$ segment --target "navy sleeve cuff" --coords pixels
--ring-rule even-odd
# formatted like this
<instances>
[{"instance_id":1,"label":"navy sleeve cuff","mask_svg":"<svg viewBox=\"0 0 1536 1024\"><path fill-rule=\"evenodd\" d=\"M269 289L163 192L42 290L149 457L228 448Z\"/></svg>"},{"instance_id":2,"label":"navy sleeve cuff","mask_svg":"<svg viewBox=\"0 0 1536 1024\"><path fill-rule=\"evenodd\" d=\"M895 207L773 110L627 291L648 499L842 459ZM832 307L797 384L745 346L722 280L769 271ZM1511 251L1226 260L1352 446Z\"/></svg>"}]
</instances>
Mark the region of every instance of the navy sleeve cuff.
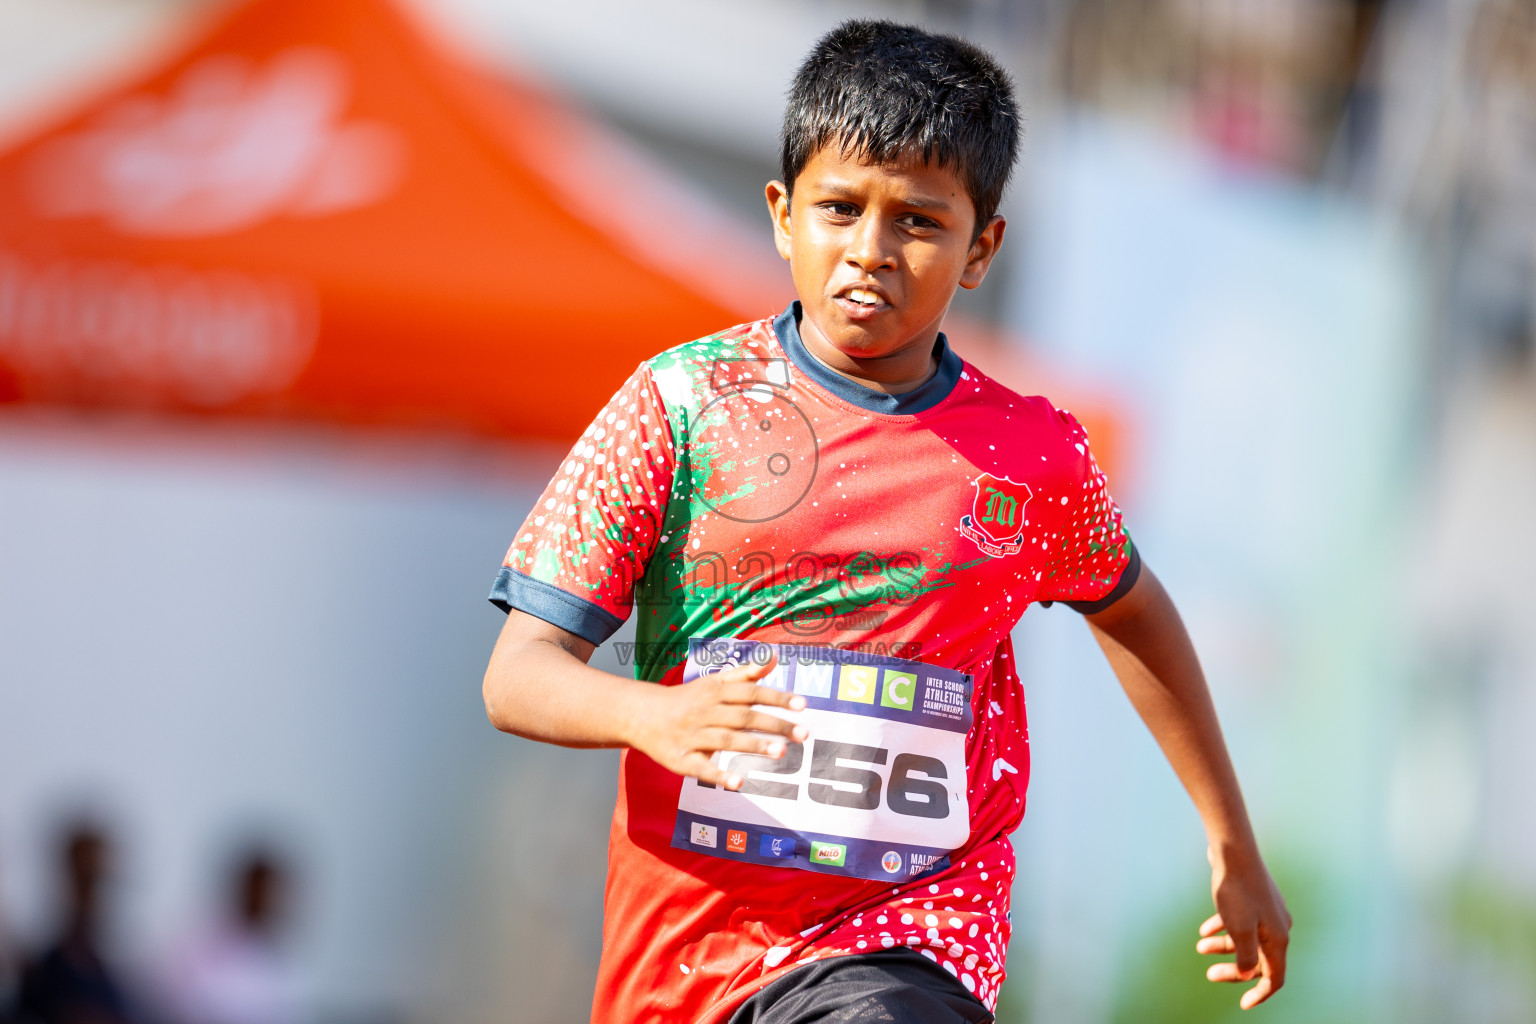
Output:
<instances>
[{"instance_id":1,"label":"navy sleeve cuff","mask_svg":"<svg viewBox=\"0 0 1536 1024\"><path fill-rule=\"evenodd\" d=\"M596 645L601 645L622 626L624 621L596 604L503 565L489 596L490 601L506 613L515 608L568 631Z\"/></svg>"},{"instance_id":2,"label":"navy sleeve cuff","mask_svg":"<svg viewBox=\"0 0 1536 1024\"><path fill-rule=\"evenodd\" d=\"M1142 564L1139 552L1133 543L1128 542L1130 549L1129 558L1115 586L1102 598L1091 601L1063 601L1062 603L1082 614L1093 614L1105 610L1127 594L1134 586L1140 574ZM1055 601L1039 601L1042 607L1050 607Z\"/></svg>"},{"instance_id":3,"label":"navy sleeve cuff","mask_svg":"<svg viewBox=\"0 0 1536 1024\"><path fill-rule=\"evenodd\" d=\"M1139 577L1141 569L1141 558L1135 546L1131 543L1129 559L1114 588L1102 598L1092 601L1064 601L1067 606L1084 615L1097 613L1108 608L1130 591Z\"/></svg>"}]
</instances>

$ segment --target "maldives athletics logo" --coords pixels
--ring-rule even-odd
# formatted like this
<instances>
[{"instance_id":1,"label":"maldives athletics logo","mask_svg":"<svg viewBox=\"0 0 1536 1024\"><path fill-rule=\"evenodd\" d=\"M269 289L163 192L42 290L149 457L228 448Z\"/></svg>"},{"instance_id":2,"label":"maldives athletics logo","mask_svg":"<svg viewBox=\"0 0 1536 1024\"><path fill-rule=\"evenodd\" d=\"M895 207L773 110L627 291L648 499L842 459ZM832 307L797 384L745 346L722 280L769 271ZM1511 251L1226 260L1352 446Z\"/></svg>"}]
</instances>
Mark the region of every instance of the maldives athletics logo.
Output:
<instances>
[{"instance_id":1,"label":"maldives athletics logo","mask_svg":"<svg viewBox=\"0 0 1536 1024\"><path fill-rule=\"evenodd\" d=\"M1033 494L1028 485L984 472L973 481L975 488L971 514L961 517L960 531L990 557L1001 557L1017 553L1022 549L1023 510Z\"/></svg>"}]
</instances>

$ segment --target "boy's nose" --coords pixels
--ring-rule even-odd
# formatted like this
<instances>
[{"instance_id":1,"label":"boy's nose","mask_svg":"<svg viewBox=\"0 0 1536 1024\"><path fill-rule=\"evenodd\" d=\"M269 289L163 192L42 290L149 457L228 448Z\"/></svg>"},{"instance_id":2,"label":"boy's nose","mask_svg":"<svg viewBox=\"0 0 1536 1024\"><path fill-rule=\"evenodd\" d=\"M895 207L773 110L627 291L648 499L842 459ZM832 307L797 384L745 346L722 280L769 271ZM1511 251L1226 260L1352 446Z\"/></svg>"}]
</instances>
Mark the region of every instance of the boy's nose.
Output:
<instances>
[{"instance_id":1,"label":"boy's nose","mask_svg":"<svg viewBox=\"0 0 1536 1024\"><path fill-rule=\"evenodd\" d=\"M846 261L869 273L879 269L891 269L894 265L894 258L881 225L873 218L867 218L857 226L846 251Z\"/></svg>"}]
</instances>

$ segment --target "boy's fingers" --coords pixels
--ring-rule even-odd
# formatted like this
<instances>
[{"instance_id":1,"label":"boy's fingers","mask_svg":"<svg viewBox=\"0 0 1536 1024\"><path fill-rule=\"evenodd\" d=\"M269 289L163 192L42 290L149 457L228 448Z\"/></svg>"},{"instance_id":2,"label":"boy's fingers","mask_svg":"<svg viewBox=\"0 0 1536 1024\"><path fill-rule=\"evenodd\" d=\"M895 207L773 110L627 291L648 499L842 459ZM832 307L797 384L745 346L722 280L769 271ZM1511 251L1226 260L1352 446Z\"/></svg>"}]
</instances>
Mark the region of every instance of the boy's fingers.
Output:
<instances>
[{"instance_id":1,"label":"boy's fingers","mask_svg":"<svg viewBox=\"0 0 1536 1024\"><path fill-rule=\"evenodd\" d=\"M1206 972L1207 979L1212 982L1233 983L1251 980L1239 972L1235 962L1222 962L1211 965Z\"/></svg>"},{"instance_id":2,"label":"boy's fingers","mask_svg":"<svg viewBox=\"0 0 1536 1024\"><path fill-rule=\"evenodd\" d=\"M1264 930L1260 936L1261 956L1265 977L1272 982L1272 990L1276 990L1284 984L1286 965L1286 954L1288 943L1288 935L1284 934L1275 935Z\"/></svg>"},{"instance_id":3,"label":"boy's fingers","mask_svg":"<svg viewBox=\"0 0 1536 1024\"><path fill-rule=\"evenodd\" d=\"M726 731L726 737L720 746L710 748L714 750L742 752L752 754L760 754L776 760L780 758L786 753L787 745L783 738L755 732L739 731Z\"/></svg>"},{"instance_id":4,"label":"boy's fingers","mask_svg":"<svg viewBox=\"0 0 1536 1024\"><path fill-rule=\"evenodd\" d=\"M1199 929L1199 934L1203 937L1213 936L1226 929L1220 914L1215 914L1202 923Z\"/></svg>"},{"instance_id":5,"label":"boy's fingers","mask_svg":"<svg viewBox=\"0 0 1536 1024\"><path fill-rule=\"evenodd\" d=\"M777 666L777 656L771 656L767 662L759 665L755 662L731 667L718 673L718 677L725 681L754 681L762 678L771 673Z\"/></svg>"},{"instance_id":6,"label":"boy's fingers","mask_svg":"<svg viewBox=\"0 0 1536 1024\"><path fill-rule=\"evenodd\" d=\"M1252 988L1243 993L1240 999L1240 1007L1245 1010L1250 1009L1268 999L1279 986L1271 981L1271 977L1265 976Z\"/></svg>"},{"instance_id":7,"label":"boy's fingers","mask_svg":"<svg viewBox=\"0 0 1536 1024\"><path fill-rule=\"evenodd\" d=\"M742 734L724 726L710 726L698 730L693 737L694 748L689 756L698 756L709 759L715 752L740 748L732 747L734 737Z\"/></svg>"},{"instance_id":8,"label":"boy's fingers","mask_svg":"<svg viewBox=\"0 0 1536 1024\"><path fill-rule=\"evenodd\" d=\"M724 726L707 726L697 730L690 741L692 753L708 758L717 752L728 751L762 754L775 759L783 756L793 738L787 735L760 730L735 729Z\"/></svg>"},{"instance_id":9,"label":"boy's fingers","mask_svg":"<svg viewBox=\"0 0 1536 1024\"><path fill-rule=\"evenodd\" d=\"M743 713L731 715L731 726L740 730L755 731L795 739L797 732L803 732L804 728L789 720L777 716L744 708Z\"/></svg>"},{"instance_id":10,"label":"boy's fingers","mask_svg":"<svg viewBox=\"0 0 1536 1024\"><path fill-rule=\"evenodd\" d=\"M730 705L760 705L768 707L782 708L791 711L799 711L805 709L805 700L802 696L791 694L772 688L746 683L739 683L722 688L717 697L718 703Z\"/></svg>"},{"instance_id":11,"label":"boy's fingers","mask_svg":"<svg viewBox=\"0 0 1536 1024\"><path fill-rule=\"evenodd\" d=\"M761 686L748 682L734 682L723 686L718 697L722 703L751 705L758 704L795 710L803 709L805 705L803 697L770 687Z\"/></svg>"},{"instance_id":12,"label":"boy's fingers","mask_svg":"<svg viewBox=\"0 0 1536 1024\"><path fill-rule=\"evenodd\" d=\"M1235 945L1230 937L1225 935L1206 937L1199 940L1196 945L1197 952L1206 955L1215 955L1230 954L1235 951Z\"/></svg>"},{"instance_id":13,"label":"boy's fingers","mask_svg":"<svg viewBox=\"0 0 1536 1024\"><path fill-rule=\"evenodd\" d=\"M691 752L682 758L679 766L681 774L694 776L701 781L732 790L739 789L742 780L740 775L723 769L718 766L706 756L697 752Z\"/></svg>"},{"instance_id":14,"label":"boy's fingers","mask_svg":"<svg viewBox=\"0 0 1536 1024\"><path fill-rule=\"evenodd\" d=\"M1255 929L1251 927L1242 929L1229 929L1229 934L1234 944L1235 966L1244 978L1250 977L1259 966L1259 950Z\"/></svg>"}]
</instances>

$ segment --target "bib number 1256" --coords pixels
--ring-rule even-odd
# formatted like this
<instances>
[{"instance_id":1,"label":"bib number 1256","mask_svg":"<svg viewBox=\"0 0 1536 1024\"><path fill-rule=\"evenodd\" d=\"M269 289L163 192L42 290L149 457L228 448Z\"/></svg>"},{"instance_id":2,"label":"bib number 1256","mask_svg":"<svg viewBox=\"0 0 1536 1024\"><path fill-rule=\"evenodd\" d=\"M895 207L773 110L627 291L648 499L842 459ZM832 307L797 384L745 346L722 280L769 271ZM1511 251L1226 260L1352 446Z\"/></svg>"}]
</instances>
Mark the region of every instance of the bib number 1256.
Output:
<instances>
[{"instance_id":1,"label":"bib number 1256","mask_svg":"<svg viewBox=\"0 0 1536 1024\"><path fill-rule=\"evenodd\" d=\"M949 778L948 768L940 758L914 753L899 753L891 760L887 749L829 740L813 740L805 794L811 802L871 811L880 805L883 791L885 805L894 813L933 819L949 817L949 794L941 781ZM791 743L783 757L775 760L762 755L736 754L723 764L745 778L739 794L786 800L799 799L802 783L763 779L755 776L794 776L800 774L805 762L805 746ZM889 780L878 771L858 765L885 766L890 759ZM712 783L698 782L701 787L713 789Z\"/></svg>"}]
</instances>

